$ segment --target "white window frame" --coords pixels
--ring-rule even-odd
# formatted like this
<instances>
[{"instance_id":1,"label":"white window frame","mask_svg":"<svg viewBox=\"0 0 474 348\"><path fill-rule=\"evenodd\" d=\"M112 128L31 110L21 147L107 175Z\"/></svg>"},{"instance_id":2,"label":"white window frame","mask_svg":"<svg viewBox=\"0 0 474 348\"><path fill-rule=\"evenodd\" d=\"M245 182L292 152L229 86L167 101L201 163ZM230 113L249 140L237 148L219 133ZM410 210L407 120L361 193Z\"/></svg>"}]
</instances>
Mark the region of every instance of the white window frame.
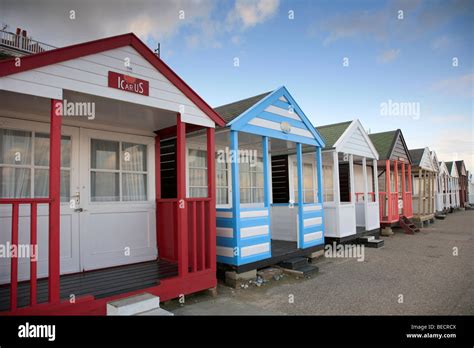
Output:
<instances>
[{"instance_id":1,"label":"white window frame","mask_svg":"<svg viewBox=\"0 0 474 348\"><path fill-rule=\"evenodd\" d=\"M186 166L186 198L207 198L205 197L190 197L190 167L189 154L190 150L196 150L205 151L207 156L207 142L203 144L192 142L187 139L186 146L186 154L185 158ZM206 186L208 190L208 196L209 194L209 188L207 184ZM207 163L207 169L209 168L209 164ZM206 162L207 162L207 158L206 157ZM201 187L204 188L204 186Z\"/></svg>"},{"instance_id":2,"label":"white window frame","mask_svg":"<svg viewBox=\"0 0 474 348\"><path fill-rule=\"evenodd\" d=\"M35 182L34 177L35 173L35 169L45 169L50 170L49 166L45 166L35 165L34 160L34 156L35 146L34 141L36 133L46 134L50 135L50 123L23 120L4 117L0 117L0 129L23 131L31 133L31 139L32 143L31 148L31 156L29 164L22 164L18 165L14 164L0 164L0 168L19 168L30 169L30 194L28 198L48 198L46 197L35 197ZM69 200L60 202L61 205L69 205L69 201L72 197L73 185L74 182L73 177L74 173L73 164L73 153L77 142L75 128L63 126L61 128L61 137L65 136L69 137L71 142L70 167L60 167L60 171L69 171L69 186L70 190L69 195Z\"/></svg>"},{"instance_id":3,"label":"white window frame","mask_svg":"<svg viewBox=\"0 0 474 348\"><path fill-rule=\"evenodd\" d=\"M87 169L87 176L86 180L88 189L83 192L87 198L87 204L92 206L113 205L148 204L155 201L155 151L155 139L152 137L141 136L93 129L81 129L86 132L80 137L82 138L80 158L81 163L84 167L83 161ZM147 200L141 201L92 201L91 196L92 191L91 174L91 140L94 139L109 141L114 141L122 143L131 143L145 145L147 148ZM122 184L121 175L119 175L119 188L120 200L122 196ZM120 157L122 153L120 144Z\"/></svg>"}]
</instances>

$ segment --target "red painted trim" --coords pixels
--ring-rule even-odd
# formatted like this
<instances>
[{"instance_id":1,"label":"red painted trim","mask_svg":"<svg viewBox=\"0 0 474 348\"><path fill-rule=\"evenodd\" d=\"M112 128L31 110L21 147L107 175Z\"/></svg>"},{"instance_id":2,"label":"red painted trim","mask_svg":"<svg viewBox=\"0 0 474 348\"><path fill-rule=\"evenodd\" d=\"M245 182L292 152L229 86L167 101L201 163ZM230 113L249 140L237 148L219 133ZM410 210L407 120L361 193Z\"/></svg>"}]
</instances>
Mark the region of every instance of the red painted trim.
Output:
<instances>
[{"instance_id":1,"label":"red painted trim","mask_svg":"<svg viewBox=\"0 0 474 348\"><path fill-rule=\"evenodd\" d=\"M14 311L17 307L17 300L18 278L18 253L15 257L11 257L11 274L10 297L10 310ZM12 231L11 244L17 248L18 248L18 233L19 211L19 204L12 204Z\"/></svg>"},{"instance_id":2,"label":"red painted trim","mask_svg":"<svg viewBox=\"0 0 474 348\"><path fill-rule=\"evenodd\" d=\"M217 124L220 126L225 126L225 121L188 85L167 65L159 58L133 33L130 33L121 35L73 45L23 57L21 57L21 65L16 67L16 58L5 60L0 62L0 77L6 76L17 73L53 64L59 63L64 61L102 52L113 49L126 46L131 46L137 50L143 57L159 71L184 94L199 108Z\"/></svg>"},{"instance_id":3,"label":"red painted trim","mask_svg":"<svg viewBox=\"0 0 474 348\"><path fill-rule=\"evenodd\" d=\"M177 210L176 219L178 242L178 272L180 277L185 277L188 273L189 258L188 251L188 233L187 220L188 216L187 212L186 191L186 124L181 121L181 115L177 114L177 126L176 156L177 178L177 196L178 200L176 208Z\"/></svg>"},{"instance_id":4,"label":"red painted trim","mask_svg":"<svg viewBox=\"0 0 474 348\"><path fill-rule=\"evenodd\" d=\"M160 136L161 140L164 140L169 138L176 137L176 126L172 126L165 128L154 133L158 134ZM191 133L199 130L205 128L205 127L197 125L191 124L187 124L186 127L186 133Z\"/></svg>"},{"instance_id":5,"label":"red painted trim","mask_svg":"<svg viewBox=\"0 0 474 348\"><path fill-rule=\"evenodd\" d=\"M49 245L48 266L49 271L48 276L49 302L55 303L60 301L60 169L61 147L61 115L57 113L59 104L63 102L59 100L51 100L50 127L50 164L49 187L49 198L52 199L49 210Z\"/></svg>"},{"instance_id":6,"label":"red painted trim","mask_svg":"<svg viewBox=\"0 0 474 348\"><path fill-rule=\"evenodd\" d=\"M37 260L30 259L30 306L36 305L37 287ZM36 248L37 248L37 206L36 202L31 204L30 221L30 244ZM36 259L38 256L36 253Z\"/></svg>"},{"instance_id":7,"label":"red painted trim","mask_svg":"<svg viewBox=\"0 0 474 348\"><path fill-rule=\"evenodd\" d=\"M207 242L208 244L207 264L215 273L216 269L216 197L216 181L215 174L216 176L215 163L215 128L207 128L207 147L208 179L208 197L211 199L207 206L209 215L207 232L208 230L208 237Z\"/></svg>"},{"instance_id":8,"label":"red painted trim","mask_svg":"<svg viewBox=\"0 0 474 348\"><path fill-rule=\"evenodd\" d=\"M386 160L386 182L387 202L387 210L388 208L387 215L387 219L390 220L391 220L392 216L392 210L391 191L390 171L390 160ZM380 205L380 206L382 210L382 205Z\"/></svg>"},{"instance_id":9,"label":"red painted trim","mask_svg":"<svg viewBox=\"0 0 474 348\"><path fill-rule=\"evenodd\" d=\"M155 214L156 236L157 250L159 250L159 220L158 201L161 197L161 151L160 136L156 134L155 139L155 195L156 207Z\"/></svg>"},{"instance_id":10,"label":"red painted trim","mask_svg":"<svg viewBox=\"0 0 474 348\"><path fill-rule=\"evenodd\" d=\"M70 303L70 301L62 301L56 304L43 303L32 307L20 308L13 312L1 312L0 315L97 315L105 315L107 302L113 301L146 292L160 297L160 301L166 301L180 296L189 294L215 287L217 284L215 273L211 270L206 270L193 273L189 273L187 276L182 278L178 277L169 278L161 280L159 285L141 289L122 294L100 299L96 299L92 296L84 296L76 298L76 303Z\"/></svg>"}]
</instances>

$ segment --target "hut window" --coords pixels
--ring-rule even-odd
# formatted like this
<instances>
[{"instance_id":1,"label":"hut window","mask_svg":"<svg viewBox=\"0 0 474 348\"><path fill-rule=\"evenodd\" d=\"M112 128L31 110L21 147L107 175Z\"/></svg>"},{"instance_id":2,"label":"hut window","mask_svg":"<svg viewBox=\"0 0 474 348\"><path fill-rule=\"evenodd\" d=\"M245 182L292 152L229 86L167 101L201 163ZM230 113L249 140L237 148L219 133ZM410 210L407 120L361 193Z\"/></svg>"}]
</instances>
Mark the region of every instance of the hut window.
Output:
<instances>
[{"instance_id":1,"label":"hut window","mask_svg":"<svg viewBox=\"0 0 474 348\"><path fill-rule=\"evenodd\" d=\"M203 150L193 149L189 149L188 156L189 180L189 197L208 197L207 176L207 151Z\"/></svg>"},{"instance_id":2,"label":"hut window","mask_svg":"<svg viewBox=\"0 0 474 348\"><path fill-rule=\"evenodd\" d=\"M48 197L49 193L49 134L17 130L12 130L0 129L0 198L27 198L32 197L41 198ZM71 137L67 136L62 136L61 143L61 202L69 202L70 190Z\"/></svg>"},{"instance_id":3,"label":"hut window","mask_svg":"<svg viewBox=\"0 0 474 348\"><path fill-rule=\"evenodd\" d=\"M324 191L323 189L324 197L324 201L326 202L330 202L334 201L334 193L333 172L333 167L329 165L323 165L323 171Z\"/></svg>"},{"instance_id":4,"label":"hut window","mask_svg":"<svg viewBox=\"0 0 474 348\"><path fill-rule=\"evenodd\" d=\"M225 205L229 204L229 170L227 162L219 161L217 159L216 164L216 205Z\"/></svg>"},{"instance_id":5,"label":"hut window","mask_svg":"<svg viewBox=\"0 0 474 348\"><path fill-rule=\"evenodd\" d=\"M127 201L147 201L147 146L142 144L137 144L114 141L91 139L91 201L96 202Z\"/></svg>"},{"instance_id":6,"label":"hut window","mask_svg":"<svg viewBox=\"0 0 474 348\"><path fill-rule=\"evenodd\" d=\"M246 203L251 203L251 204L264 202L264 186L263 163L263 157L257 157L256 163L251 164L247 162L243 163L240 163L239 167L240 181L240 202L245 204Z\"/></svg>"}]
</instances>

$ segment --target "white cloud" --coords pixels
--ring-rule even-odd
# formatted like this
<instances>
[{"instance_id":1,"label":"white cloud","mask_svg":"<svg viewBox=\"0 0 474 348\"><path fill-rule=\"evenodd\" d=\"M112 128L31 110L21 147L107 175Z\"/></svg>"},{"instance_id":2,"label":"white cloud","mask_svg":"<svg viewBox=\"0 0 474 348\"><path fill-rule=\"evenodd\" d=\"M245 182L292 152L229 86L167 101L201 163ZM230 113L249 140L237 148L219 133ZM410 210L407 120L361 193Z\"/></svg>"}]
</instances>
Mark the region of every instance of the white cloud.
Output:
<instances>
[{"instance_id":1,"label":"white cloud","mask_svg":"<svg viewBox=\"0 0 474 348\"><path fill-rule=\"evenodd\" d=\"M151 39L162 42L173 37L186 25L196 30L197 35L202 28L199 23L207 22L216 2L212 0L162 0L158 1L148 0L133 0L96 1L46 0L39 1L29 0L2 0L2 21L10 25L9 30L14 31L16 27L21 27L27 30L29 34L38 40L57 46L63 46L71 44L134 31L143 40ZM75 20L69 18L70 11L75 11ZM184 11L184 19L179 19L180 11Z\"/></svg>"},{"instance_id":2,"label":"white cloud","mask_svg":"<svg viewBox=\"0 0 474 348\"><path fill-rule=\"evenodd\" d=\"M227 18L227 21L230 26L241 25L243 30L257 25L266 21L272 17L277 13L279 6L279 0L236 0L234 8L229 14Z\"/></svg>"},{"instance_id":3,"label":"white cloud","mask_svg":"<svg viewBox=\"0 0 474 348\"><path fill-rule=\"evenodd\" d=\"M474 73L467 74L452 78L441 80L435 83L431 86L431 90L443 94L447 95L451 95L470 98L474 98Z\"/></svg>"},{"instance_id":4,"label":"white cloud","mask_svg":"<svg viewBox=\"0 0 474 348\"><path fill-rule=\"evenodd\" d=\"M400 50L401 49L390 49L383 52L377 57L377 61L380 63L388 63L394 60L399 56Z\"/></svg>"}]
</instances>

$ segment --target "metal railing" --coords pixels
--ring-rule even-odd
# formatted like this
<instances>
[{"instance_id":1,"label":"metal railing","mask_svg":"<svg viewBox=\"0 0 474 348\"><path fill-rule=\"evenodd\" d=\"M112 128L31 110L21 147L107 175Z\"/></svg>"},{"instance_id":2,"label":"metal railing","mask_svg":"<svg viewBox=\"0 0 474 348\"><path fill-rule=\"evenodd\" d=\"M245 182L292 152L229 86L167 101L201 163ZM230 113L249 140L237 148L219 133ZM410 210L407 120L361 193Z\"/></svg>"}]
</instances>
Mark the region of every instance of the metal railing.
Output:
<instances>
[{"instance_id":1,"label":"metal railing","mask_svg":"<svg viewBox=\"0 0 474 348\"><path fill-rule=\"evenodd\" d=\"M4 46L10 48L25 52L26 53L39 53L51 50L56 48L56 47L34 40L29 37L21 35L18 35L14 33L0 30L0 46Z\"/></svg>"}]
</instances>

